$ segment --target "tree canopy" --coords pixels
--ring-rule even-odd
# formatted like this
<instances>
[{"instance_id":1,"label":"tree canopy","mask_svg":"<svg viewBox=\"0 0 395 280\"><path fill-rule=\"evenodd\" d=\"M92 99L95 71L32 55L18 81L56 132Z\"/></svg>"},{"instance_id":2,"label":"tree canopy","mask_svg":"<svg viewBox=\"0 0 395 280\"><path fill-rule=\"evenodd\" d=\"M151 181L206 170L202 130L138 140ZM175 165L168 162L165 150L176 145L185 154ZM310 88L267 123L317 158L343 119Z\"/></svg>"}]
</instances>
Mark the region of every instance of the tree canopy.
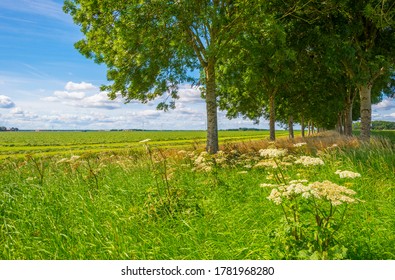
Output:
<instances>
[{"instance_id":1,"label":"tree canopy","mask_svg":"<svg viewBox=\"0 0 395 280\"><path fill-rule=\"evenodd\" d=\"M371 119L371 103L380 101L382 94L393 96L395 80L395 5L392 1L380 0L334 0L322 1L300 0L283 1L279 0L264 1L228 0L151 1L79 0L66 0L64 8L81 28L84 38L75 44L76 48L87 57L108 67L107 76L110 83L101 87L113 98L121 95L126 101L139 100L143 103L160 98L158 109L174 108L178 93L178 87L182 84L200 84L206 102L207 120L207 152L214 153L218 151L217 107L227 111L228 117L242 116L258 121L261 117L270 118L271 138L274 139L274 121L292 125L293 121L300 122L303 128L306 122L325 128L337 128L351 135L353 118L361 117L361 137L369 140ZM200 78L191 74L200 70ZM359 112L355 112L356 105L360 106Z\"/></svg>"}]
</instances>

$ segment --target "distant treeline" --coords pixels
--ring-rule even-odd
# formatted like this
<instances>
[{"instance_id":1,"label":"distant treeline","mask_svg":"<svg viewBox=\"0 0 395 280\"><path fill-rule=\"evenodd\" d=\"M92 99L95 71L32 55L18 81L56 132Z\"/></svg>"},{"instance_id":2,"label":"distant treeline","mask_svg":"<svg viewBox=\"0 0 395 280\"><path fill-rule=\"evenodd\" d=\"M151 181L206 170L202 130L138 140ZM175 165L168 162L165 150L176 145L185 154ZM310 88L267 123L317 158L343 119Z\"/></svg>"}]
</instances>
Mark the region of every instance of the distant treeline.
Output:
<instances>
[{"instance_id":1,"label":"distant treeline","mask_svg":"<svg viewBox=\"0 0 395 280\"><path fill-rule=\"evenodd\" d=\"M0 126L0 131L19 131L19 129L15 127L8 128L3 126Z\"/></svg>"},{"instance_id":2,"label":"distant treeline","mask_svg":"<svg viewBox=\"0 0 395 280\"><path fill-rule=\"evenodd\" d=\"M372 129L375 130L395 130L395 122L385 121L372 121L371 126ZM358 130L361 126L360 122L357 122L353 124L354 128Z\"/></svg>"}]
</instances>

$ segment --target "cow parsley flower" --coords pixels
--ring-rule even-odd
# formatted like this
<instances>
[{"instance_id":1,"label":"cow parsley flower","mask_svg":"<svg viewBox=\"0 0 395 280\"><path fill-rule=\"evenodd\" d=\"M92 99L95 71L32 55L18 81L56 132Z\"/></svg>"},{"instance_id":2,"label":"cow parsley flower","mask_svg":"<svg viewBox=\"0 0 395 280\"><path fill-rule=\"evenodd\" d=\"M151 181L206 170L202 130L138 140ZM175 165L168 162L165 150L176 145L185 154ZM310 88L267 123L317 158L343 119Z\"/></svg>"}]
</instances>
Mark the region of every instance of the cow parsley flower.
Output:
<instances>
[{"instance_id":1,"label":"cow parsley flower","mask_svg":"<svg viewBox=\"0 0 395 280\"><path fill-rule=\"evenodd\" d=\"M354 178L361 177L361 174L354 172L345 170L345 171L338 170L334 173L337 174L338 174L340 178Z\"/></svg>"},{"instance_id":2,"label":"cow parsley flower","mask_svg":"<svg viewBox=\"0 0 395 280\"><path fill-rule=\"evenodd\" d=\"M270 148L266 149L263 149L259 150L260 155L261 157L272 158L276 158L285 156L287 154L287 150L285 149L275 149Z\"/></svg>"},{"instance_id":3,"label":"cow parsley flower","mask_svg":"<svg viewBox=\"0 0 395 280\"><path fill-rule=\"evenodd\" d=\"M302 142L298 143L297 143L292 146L294 147L301 147L307 144L308 143Z\"/></svg>"},{"instance_id":4,"label":"cow parsley flower","mask_svg":"<svg viewBox=\"0 0 395 280\"><path fill-rule=\"evenodd\" d=\"M302 156L297 160L294 162L297 164L301 164L305 166L311 166L320 165L324 165L324 163L322 159L308 156Z\"/></svg>"}]
</instances>

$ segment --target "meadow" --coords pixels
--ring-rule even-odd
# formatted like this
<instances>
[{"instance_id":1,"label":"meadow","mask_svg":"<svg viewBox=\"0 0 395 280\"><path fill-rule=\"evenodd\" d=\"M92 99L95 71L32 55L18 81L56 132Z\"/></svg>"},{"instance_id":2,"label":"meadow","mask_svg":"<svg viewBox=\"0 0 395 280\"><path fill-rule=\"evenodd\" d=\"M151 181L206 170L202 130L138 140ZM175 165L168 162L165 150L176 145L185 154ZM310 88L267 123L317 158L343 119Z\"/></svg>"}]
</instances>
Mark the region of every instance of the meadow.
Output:
<instances>
[{"instance_id":1,"label":"meadow","mask_svg":"<svg viewBox=\"0 0 395 280\"><path fill-rule=\"evenodd\" d=\"M158 135L152 132L142 132L133 138L131 133L115 132L55 133L50 137L44 133L20 133L1 134L0 187L0 259L269 259L395 259L395 165L394 142L384 137L373 138L369 144L352 137L347 138L331 133L290 140L284 137L269 143L267 132L253 132L220 132L221 152L213 156L203 152L204 132L192 132ZM395 132L386 132L391 138Z\"/></svg>"}]
</instances>

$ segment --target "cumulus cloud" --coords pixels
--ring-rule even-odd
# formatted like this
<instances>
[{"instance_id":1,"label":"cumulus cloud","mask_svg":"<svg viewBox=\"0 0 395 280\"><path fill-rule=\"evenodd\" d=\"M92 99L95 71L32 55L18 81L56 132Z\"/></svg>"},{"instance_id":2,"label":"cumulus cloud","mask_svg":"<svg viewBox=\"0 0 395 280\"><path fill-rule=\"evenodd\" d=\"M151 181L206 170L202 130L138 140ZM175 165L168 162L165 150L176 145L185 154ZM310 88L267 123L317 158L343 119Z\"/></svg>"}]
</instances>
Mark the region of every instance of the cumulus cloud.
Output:
<instances>
[{"instance_id":1,"label":"cumulus cloud","mask_svg":"<svg viewBox=\"0 0 395 280\"><path fill-rule=\"evenodd\" d=\"M395 99L391 98L387 98L389 99L384 99L384 100L377 104L373 105L373 109L376 110L388 110L395 109Z\"/></svg>"},{"instance_id":2,"label":"cumulus cloud","mask_svg":"<svg viewBox=\"0 0 395 280\"><path fill-rule=\"evenodd\" d=\"M181 85L179 89L179 95L180 97L179 102L186 103L204 103L205 101L206 100L202 99L200 90L196 87L192 87L189 85Z\"/></svg>"},{"instance_id":3,"label":"cumulus cloud","mask_svg":"<svg viewBox=\"0 0 395 280\"><path fill-rule=\"evenodd\" d=\"M110 100L106 92L100 92L100 93L84 98L83 98L81 103L77 103L77 106L79 106L87 108L99 108L108 109L110 110L120 108L120 101L116 99L117 100Z\"/></svg>"},{"instance_id":4,"label":"cumulus cloud","mask_svg":"<svg viewBox=\"0 0 395 280\"><path fill-rule=\"evenodd\" d=\"M15 103L7 96L4 95L0 95L0 108L11 108L15 107Z\"/></svg>"},{"instance_id":5,"label":"cumulus cloud","mask_svg":"<svg viewBox=\"0 0 395 280\"><path fill-rule=\"evenodd\" d=\"M119 97L114 100L110 100L106 92L89 93L90 90L94 90L98 91L98 88L91 84L83 82L79 83L68 82L65 87L66 90L62 91L55 91L52 96L42 98L41 100L48 102L59 102L65 105L76 107L87 108L95 108L111 110L116 109L121 107L121 101Z\"/></svg>"},{"instance_id":6,"label":"cumulus cloud","mask_svg":"<svg viewBox=\"0 0 395 280\"><path fill-rule=\"evenodd\" d=\"M95 90L98 88L93 85L94 84L83 82L79 83L75 83L70 81L66 84L65 89L68 91L78 91L91 90Z\"/></svg>"},{"instance_id":7,"label":"cumulus cloud","mask_svg":"<svg viewBox=\"0 0 395 280\"><path fill-rule=\"evenodd\" d=\"M23 109L19 107L16 107L11 110L11 114L16 115L23 115L24 113Z\"/></svg>"},{"instance_id":8,"label":"cumulus cloud","mask_svg":"<svg viewBox=\"0 0 395 280\"><path fill-rule=\"evenodd\" d=\"M72 92L66 91L55 91L54 94L57 97L61 99L83 99L85 97L85 93L80 91L70 91Z\"/></svg>"}]
</instances>

